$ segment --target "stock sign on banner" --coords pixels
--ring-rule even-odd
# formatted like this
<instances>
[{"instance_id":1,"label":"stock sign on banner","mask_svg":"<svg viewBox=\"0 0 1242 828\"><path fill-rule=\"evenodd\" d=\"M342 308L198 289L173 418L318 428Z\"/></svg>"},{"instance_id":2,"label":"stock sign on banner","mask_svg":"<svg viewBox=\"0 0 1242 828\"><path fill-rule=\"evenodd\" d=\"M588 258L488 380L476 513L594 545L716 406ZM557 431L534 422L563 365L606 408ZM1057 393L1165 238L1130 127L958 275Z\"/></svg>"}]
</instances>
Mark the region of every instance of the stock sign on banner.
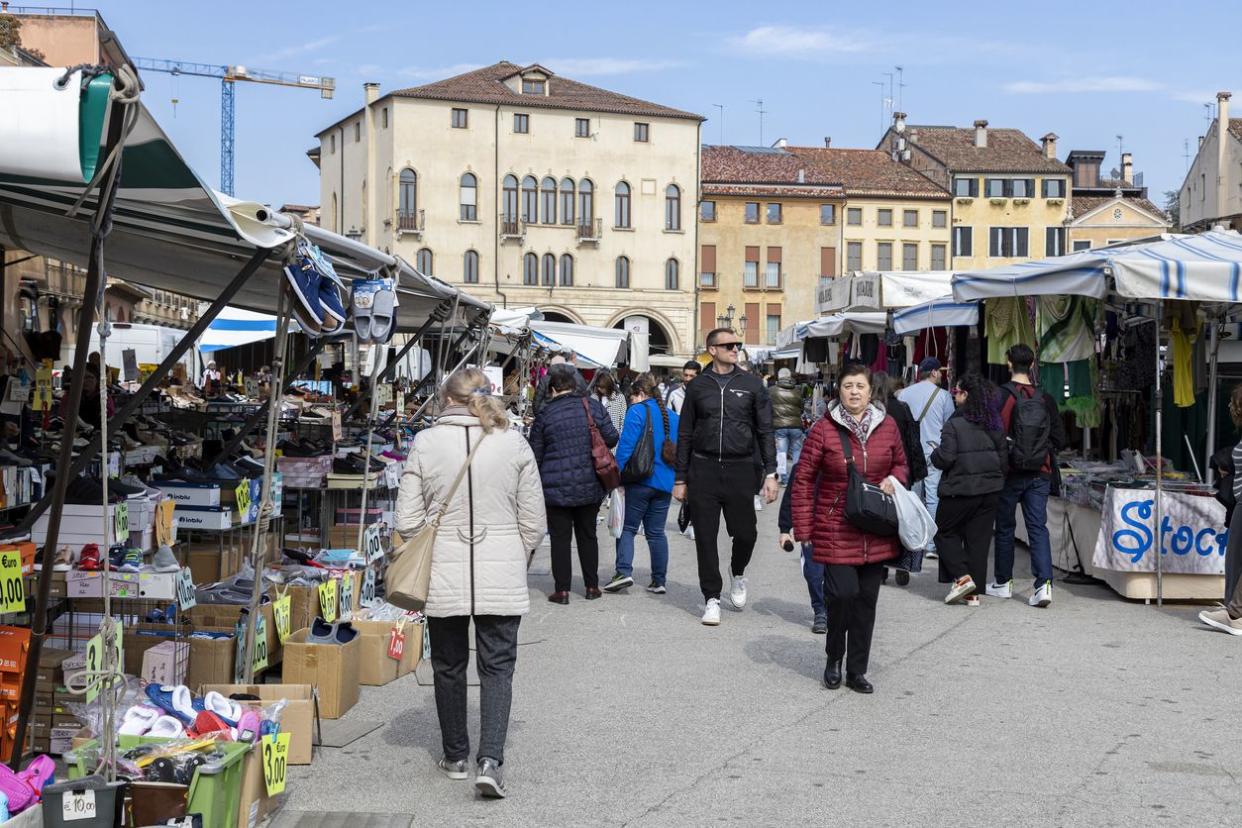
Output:
<instances>
[{"instance_id":1,"label":"stock sign on banner","mask_svg":"<svg viewBox=\"0 0 1242 828\"><path fill-rule=\"evenodd\" d=\"M376 595L376 575L373 568L368 567L364 574L360 597L360 606L365 607L370 607L375 603Z\"/></svg>"},{"instance_id":2,"label":"stock sign on banner","mask_svg":"<svg viewBox=\"0 0 1242 828\"><path fill-rule=\"evenodd\" d=\"M0 553L0 613L11 613L24 612L26 608L26 599L20 551L10 550Z\"/></svg>"},{"instance_id":3,"label":"stock sign on banner","mask_svg":"<svg viewBox=\"0 0 1242 828\"><path fill-rule=\"evenodd\" d=\"M114 531L114 542L119 543L127 542L129 538L129 511L127 502L123 501L115 504Z\"/></svg>"},{"instance_id":4,"label":"stock sign on banner","mask_svg":"<svg viewBox=\"0 0 1242 828\"><path fill-rule=\"evenodd\" d=\"M353 581L352 572L345 572L341 579L339 593L340 606L339 617L343 620L350 620L352 616L354 580Z\"/></svg>"},{"instance_id":5,"label":"stock sign on banner","mask_svg":"<svg viewBox=\"0 0 1242 828\"><path fill-rule=\"evenodd\" d=\"M274 796L283 792L286 784L287 758L291 737L290 732L283 732L276 735L266 735L262 737L262 754L264 778L267 795Z\"/></svg>"},{"instance_id":6,"label":"stock sign on banner","mask_svg":"<svg viewBox=\"0 0 1242 828\"><path fill-rule=\"evenodd\" d=\"M1228 535L1225 525L1225 508L1212 497L1195 495L1184 492L1165 492L1162 497L1162 516L1159 548L1162 572L1213 575L1223 574ZM1093 556L1093 564L1096 568L1125 572L1154 572L1156 567L1154 550L1157 546L1153 529L1155 491L1148 489L1123 489L1109 486L1101 510L1101 522Z\"/></svg>"},{"instance_id":7,"label":"stock sign on banner","mask_svg":"<svg viewBox=\"0 0 1242 828\"><path fill-rule=\"evenodd\" d=\"M384 552L380 535L380 523L372 523L365 529L363 537L363 551L365 554L366 563L370 564L384 557Z\"/></svg>"},{"instance_id":8,"label":"stock sign on banner","mask_svg":"<svg viewBox=\"0 0 1242 828\"><path fill-rule=\"evenodd\" d=\"M291 597L287 594L279 597L273 604L274 621L279 641L283 645L291 633Z\"/></svg>"},{"instance_id":9,"label":"stock sign on banner","mask_svg":"<svg viewBox=\"0 0 1242 828\"><path fill-rule=\"evenodd\" d=\"M176 584L176 588L179 608L184 612L196 606L196 589L190 567L182 567L178 573Z\"/></svg>"},{"instance_id":10,"label":"stock sign on banner","mask_svg":"<svg viewBox=\"0 0 1242 828\"><path fill-rule=\"evenodd\" d=\"M252 659L252 671L256 674L268 667L268 640L265 617L259 616L256 621L255 630L255 641Z\"/></svg>"},{"instance_id":11,"label":"stock sign on banner","mask_svg":"<svg viewBox=\"0 0 1242 828\"><path fill-rule=\"evenodd\" d=\"M324 621L330 623L336 620L337 614L337 579L329 579L318 586L320 602L320 614Z\"/></svg>"}]
</instances>

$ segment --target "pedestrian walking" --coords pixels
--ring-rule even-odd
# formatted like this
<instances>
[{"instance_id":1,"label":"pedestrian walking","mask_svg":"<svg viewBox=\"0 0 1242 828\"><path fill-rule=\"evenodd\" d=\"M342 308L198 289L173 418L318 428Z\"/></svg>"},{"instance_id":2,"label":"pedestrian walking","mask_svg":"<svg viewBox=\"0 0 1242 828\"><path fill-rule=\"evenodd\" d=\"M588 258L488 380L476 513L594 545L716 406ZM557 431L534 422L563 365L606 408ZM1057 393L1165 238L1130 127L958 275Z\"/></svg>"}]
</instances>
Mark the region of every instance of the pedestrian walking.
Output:
<instances>
[{"instance_id":1,"label":"pedestrian walking","mask_svg":"<svg viewBox=\"0 0 1242 828\"><path fill-rule=\"evenodd\" d=\"M589 396L590 392L588 384L576 366L576 354L571 351L567 353L560 353L552 355L549 360L549 371L541 378L537 384L532 405L532 414L537 415L546 403L549 397L549 385L551 369L557 365L568 365L573 369L575 386L574 391L578 396L585 397Z\"/></svg>"},{"instance_id":2,"label":"pedestrian walking","mask_svg":"<svg viewBox=\"0 0 1242 828\"><path fill-rule=\"evenodd\" d=\"M729 327L710 330L705 339L712 362L698 377L686 384L686 395L679 425L674 498L690 504L690 519L694 525L700 587L705 602L702 623L711 626L720 624L720 595L723 587L717 545L721 511L732 541L730 601L737 610L743 609L748 599L745 569L752 555L757 536L752 497L757 487L755 457L760 456L764 498L771 503L778 492L770 399L759 377L739 369L737 363L742 341Z\"/></svg>"},{"instance_id":3,"label":"pedestrian walking","mask_svg":"<svg viewBox=\"0 0 1242 828\"><path fill-rule=\"evenodd\" d=\"M897 424L909 467L909 487L914 488L927 477L928 467L921 446L921 428L909 407L896 395L899 390L898 382L884 372L874 372L872 376L873 392L872 401L884 408L886 412ZM907 586L910 580L910 571L898 569L895 577L896 585ZM885 567L882 581L887 583L888 567Z\"/></svg>"},{"instance_id":4,"label":"pedestrian walking","mask_svg":"<svg viewBox=\"0 0 1242 828\"><path fill-rule=\"evenodd\" d=\"M785 488L778 513L779 545L783 551L790 552L794 550L796 543L800 548L800 561L802 570L808 589L813 618L811 628L812 634L826 634L828 623L827 611L824 600L824 564L814 561L812 544L808 543L799 543L793 534L792 499L793 487ZM790 469L790 479L794 476L797 465Z\"/></svg>"},{"instance_id":5,"label":"pedestrian walking","mask_svg":"<svg viewBox=\"0 0 1242 828\"><path fill-rule=\"evenodd\" d=\"M776 385L769 392L772 401L773 423L778 468L781 486L787 485L793 465L797 463L800 456L804 438L802 423L805 390L803 386L795 382L791 371L787 367L778 370Z\"/></svg>"},{"instance_id":6,"label":"pedestrian walking","mask_svg":"<svg viewBox=\"0 0 1242 828\"><path fill-rule=\"evenodd\" d=\"M939 445L934 448L931 460L941 472L936 540L939 556L939 581L952 584L944 603L964 602L976 608L987 582L988 556L994 529L998 499L1005 480L1005 439L1000 422L998 393L988 381L974 372L962 377L951 391L958 410L945 424Z\"/></svg>"},{"instance_id":7,"label":"pedestrian walking","mask_svg":"<svg viewBox=\"0 0 1242 828\"><path fill-rule=\"evenodd\" d=\"M1012 379L1001 387L1002 397L1001 420L1008 442L1008 467L1005 483L999 498L996 522L994 580L986 589L987 596L1012 598L1012 578L1017 505L1021 503L1027 534L1034 588L1027 602L1032 607L1048 607L1052 600L1052 568L1050 542L1047 526L1047 501L1050 494L1055 455L1065 444L1065 432L1055 401L1032 383L1031 372L1035 352L1027 345L1018 342L1005 354Z\"/></svg>"},{"instance_id":8,"label":"pedestrian walking","mask_svg":"<svg viewBox=\"0 0 1242 828\"><path fill-rule=\"evenodd\" d=\"M575 540L587 599L599 598L597 525L596 518L606 493L596 474L592 453L591 419L609 449L618 443L618 435L609 416L597 399L583 397L578 394L576 369L566 363L553 366L549 372L549 398L532 423L529 438L540 471L550 534L554 591L547 597L551 603L568 604L572 577L571 542Z\"/></svg>"},{"instance_id":9,"label":"pedestrian walking","mask_svg":"<svg viewBox=\"0 0 1242 828\"><path fill-rule=\"evenodd\" d=\"M1225 606L1220 609L1202 611L1199 615L1200 620L1209 626L1234 635L1242 635L1242 511L1235 507L1230 510L1228 522L1228 539L1225 564ZM1242 467L1242 441L1232 448L1232 464L1233 472L1230 477L1232 500L1235 505L1242 497L1242 475L1238 474ZM1242 431L1242 385L1237 385L1233 390L1228 408L1235 427Z\"/></svg>"},{"instance_id":10,"label":"pedestrian walking","mask_svg":"<svg viewBox=\"0 0 1242 828\"><path fill-rule=\"evenodd\" d=\"M595 376L591 386L593 395L609 415L615 430L620 432L623 426L627 408L625 396L621 392L615 378L610 372L601 370Z\"/></svg>"},{"instance_id":11,"label":"pedestrian walking","mask_svg":"<svg viewBox=\"0 0 1242 828\"><path fill-rule=\"evenodd\" d=\"M941 472L930 463L933 444L939 442L944 424L954 412L954 406L950 395L944 388L945 371L936 357L927 357L919 363L917 382L897 393L897 397L915 414L915 422L919 425L921 446L926 477L915 484L914 489L922 498L930 516L935 519L938 503L938 491ZM926 549L926 557L935 559L937 553L934 543Z\"/></svg>"},{"instance_id":12,"label":"pedestrian walking","mask_svg":"<svg viewBox=\"0 0 1242 828\"><path fill-rule=\"evenodd\" d=\"M682 369L681 384L668 393L667 404L668 408L675 413L680 414L685 399L687 386L700 374L702 366L695 360L685 362Z\"/></svg>"},{"instance_id":13,"label":"pedestrian walking","mask_svg":"<svg viewBox=\"0 0 1242 828\"><path fill-rule=\"evenodd\" d=\"M668 542L665 530L675 475L677 429L679 422L678 415L667 410L652 374L644 373L636 378L630 387L630 407L626 414L616 453L618 467L624 472L632 459L644 460L633 457L649 427L651 432L651 473L641 480L624 486L625 508L622 533L616 544L615 575L602 589L609 592L617 592L634 584L632 569L636 537L641 524L651 557L651 580L646 590L658 594L665 594L668 562Z\"/></svg>"},{"instance_id":14,"label":"pedestrian walking","mask_svg":"<svg viewBox=\"0 0 1242 828\"><path fill-rule=\"evenodd\" d=\"M884 562L894 559L902 552L897 534L876 534L853 525L846 517L846 497L850 479L850 466L868 482L891 496L894 490L890 476L905 484L908 479L908 467L897 424L873 401L870 370L860 362L844 366L839 383L839 399L830 404L826 416L810 429L793 482L792 507L794 537L812 544L814 560L825 565L824 596L828 611L827 658L823 681L830 690L842 684L842 664L845 660L845 685L860 693L873 693L873 684L866 678Z\"/></svg>"},{"instance_id":15,"label":"pedestrian walking","mask_svg":"<svg viewBox=\"0 0 1242 828\"><path fill-rule=\"evenodd\" d=\"M539 474L531 448L517 432L508 430L508 419L499 399L491 395L488 378L479 369L464 369L448 377L443 392L444 409L435 426L416 435L403 472L396 505L396 529L410 538L443 508L432 551L430 584L425 611L431 644L435 700L444 751L436 766L451 779L468 779L470 746L467 719L467 669L470 653L469 629L473 622L480 688L480 739L476 760L476 787L487 797L503 797L506 791L502 777L520 618L530 610L527 578L528 552L541 544L546 524ZM468 462L465 478L446 503L458 474Z\"/></svg>"}]
</instances>

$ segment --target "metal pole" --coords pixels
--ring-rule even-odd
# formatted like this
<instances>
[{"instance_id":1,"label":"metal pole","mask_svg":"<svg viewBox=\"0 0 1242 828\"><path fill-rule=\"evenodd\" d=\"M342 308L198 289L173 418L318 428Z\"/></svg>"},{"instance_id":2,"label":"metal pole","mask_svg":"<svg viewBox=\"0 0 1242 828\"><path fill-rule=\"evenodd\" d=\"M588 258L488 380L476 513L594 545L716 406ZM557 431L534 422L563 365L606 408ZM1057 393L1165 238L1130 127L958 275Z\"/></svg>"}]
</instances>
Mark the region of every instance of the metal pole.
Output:
<instances>
[{"instance_id":1,"label":"metal pole","mask_svg":"<svg viewBox=\"0 0 1242 828\"><path fill-rule=\"evenodd\" d=\"M376 391L376 384L380 379L382 358L387 352L386 346L376 343L373 347L373 362L370 387L370 411L367 422L367 437L363 456L364 466L360 512L356 547L359 551L363 550L363 537L366 526L366 510L369 492L371 487L371 474L370 466L372 459L371 453L378 409L378 395Z\"/></svg>"},{"instance_id":2,"label":"metal pole","mask_svg":"<svg viewBox=\"0 0 1242 828\"><path fill-rule=\"evenodd\" d=\"M1154 502L1154 515L1155 523L1153 535L1155 542L1157 597L1157 606L1163 606L1163 568L1162 564L1163 546L1162 528L1163 516L1163 442L1162 435L1163 417L1162 362L1160 350L1163 304L1163 300L1156 304L1156 376L1155 383L1156 463L1156 486Z\"/></svg>"},{"instance_id":3,"label":"metal pole","mask_svg":"<svg viewBox=\"0 0 1242 828\"><path fill-rule=\"evenodd\" d=\"M111 554L103 554L103 616L100 623L99 633L103 648L100 676L88 678L93 683L97 680L100 686L99 698L102 711L101 731L104 735L100 763L104 769L105 778L111 783L116 780L115 752L116 742L110 735L116 732L114 722L116 702L113 687L115 675L119 668L115 659L115 628L111 615ZM100 392L100 427L97 431L101 442L100 453L100 478L102 494L102 537L106 549L110 550L111 544L117 542L114 522L109 519L108 483L110 470L107 448L107 408L108 392L106 350L107 340L111 332L111 325L106 315L106 302L102 290L97 299L100 366L99 388ZM101 279L101 288L107 286ZM121 469L118 462L118 478Z\"/></svg>"},{"instance_id":4,"label":"metal pole","mask_svg":"<svg viewBox=\"0 0 1242 828\"><path fill-rule=\"evenodd\" d=\"M423 337L430 327L438 321L443 321L439 318L439 308L436 309L420 327L406 342L397 353L394 358L385 368L378 381L387 381L395 370L398 364L413 348ZM374 383L367 394L360 394L343 416L343 420L348 420L356 413L368 396L374 396Z\"/></svg>"},{"instance_id":5,"label":"metal pole","mask_svg":"<svg viewBox=\"0 0 1242 828\"><path fill-rule=\"evenodd\" d=\"M1211 459L1215 449L1219 375L1218 368L1218 357L1220 338L1220 321L1211 317L1208 321L1209 327L1209 367L1207 413L1207 432L1204 467L1204 480L1208 485L1212 485L1214 476Z\"/></svg>"}]
</instances>

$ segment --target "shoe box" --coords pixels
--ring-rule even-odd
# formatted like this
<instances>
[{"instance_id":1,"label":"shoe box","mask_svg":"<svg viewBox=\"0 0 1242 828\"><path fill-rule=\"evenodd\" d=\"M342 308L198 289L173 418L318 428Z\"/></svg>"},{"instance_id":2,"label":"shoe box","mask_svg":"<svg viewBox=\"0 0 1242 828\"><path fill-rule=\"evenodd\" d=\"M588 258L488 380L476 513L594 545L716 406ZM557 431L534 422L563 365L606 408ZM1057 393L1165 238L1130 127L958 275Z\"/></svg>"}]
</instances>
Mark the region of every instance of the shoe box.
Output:
<instances>
[{"instance_id":1,"label":"shoe box","mask_svg":"<svg viewBox=\"0 0 1242 828\"><path fill-rule=\"evenodd\" d=\"M176 573L142 572L138 573L120 572L109 572L109 580L111 597L125 599L176 600ZM66 595L70 598L103 598L105 577L102 571L71 570L65 574Z\"/></svg>"},{"instance_id":2,"label":"shoe box","mask_svg":"<svg viewBox=\"0 0 1242 828\"><path fill-rule=\"evenodd\" d=\"M99 543L104 515L102 505L86 504L64 504L58 534L58 546L80 547L90 543ZM140 497L128 501L130 536L128 545L147 550L152 547L155 507L147 497ZM37 545L42 545L46 540L50 522L50 515L44 512L36 521L31 530L31 540ZM109 521L115 521L116 504L109 504L107 513Z\"/></svg>"},{"instance_id":3,"label":"shoe box","mask_svg":"<svg viewBox=\"0 0 1242 828\"><path fill-rule=\"evenodd\" d=\"M23 575L31 575L34 571L34 566L36 561L37 545L31 542L24 542L15 544L8 544L0 546L0 553L11 552L16 552L20 555L22 571ZM28 590L27 595L31 594Z\"/></svg>"},{"instance_id":4,"label":"shoe box","mask_svg":"<svg viewBox=\"0 0 1242 828\"><path fill-rule=\"evenodd\" d=\"M414 671L421 657L424 624L399 621L358 620L351 623L358 632L362 643L360 657L360 683L369 686L382 686ZM394 659L388 654L394 631L400 632L406 638L400 659Z\"/></svg>"},{"instance_id":5,"label":"shoe box","mask_svg":"<svg viewBox=\"0 0 1242 828\"><path fill-rule=\"evenodd\" d=\"M203 638L189 637L190 657L185 684L190 687L212 684L230 683L234 678L236 640L233 627L197 629L195 631L221 632L230 634L225 638Z\"/></svg>"},{"instance_id":6,"label":"shoe box","mask_svg":"<svg viewBox=\"0 0 1242 828\"><path fill-rule=\"evenodd\" d=\"M189 609L187 614L194 628L234 628L246 607L232 604L199 604ZM264 621L267 641L269 666L279 663L282 657L282 647L276 629L271 602L260 605L260 614Z\"/></svg>"},{"instance_id":7,"label":"shoe box","mask_svg":"<svg viewBox=\"0 0 1242 828\"><path fill-rule=\"evenodd\" d=\"M0 630L0 718L0 761L7 762L11 757L15 739L21 688L25 673L30 641L30 629L4 626Z\"/></svg>"},{"instance_id":8,"label":"shoe box","mask_svg":"<svg viewBox=\"0 0 1242 828\"><path fill-rule=\"evenodd\" d=\"M260 707L267 706L279 701L285 701L286 705L281 715L280 727L282 732L289 732L291 736L287 760L289 765L307 765L311 763L315 700L313 686L306 684L283 683L279 684L241 684L224 683L200 686L198 690L200 696L212 691L216 691L227 697L237 693L258 697L258 702L240 702L243 706Z\"/></svg>"},{"instance_id":9,"label":"shoe box","mask_svg":"<svg viewBox=\"0 0 1242 828\"><path fill-rule=\"evenodd\" d=\"M180 529L197 529L222 531L232 527L234 511L231 506L186 506L179 504L174 512L174 523Z\"/></svg>"},{"instance_id":10,"label":"shoe box","mask_svg":"<svg viewBox=\"0 0 1242 828\"><path fill-rule=\"evenodd\" d=\"M308 629L295 631L285 642L282 681L291 684L306 684L315 688L319 701L319 714L322 718L337 719L344 715L358 702L361 637L356 637L347 644L321 644L307 642Z\"/></svg>"},{"instance_id":11,"label":"shoe box","mask_svg":"<svg viewBox=\"0 0 1242 828\"><path fill-rule=\"evenodd\" d=\"M161 685L180 685L185 684L190 655L190 644L186 641L165 640L145 651L142 655L140 676L145 682Z\"/></svg>"},{"instance_id":12,"label":"shoe box","mask_svg":"<svg viewBox=\"0 0 1242 828\"><path fill-rule=\"evenodd\" d=\"M155 485L177 504L178 509L183 506L216 507L223 505L226 488L221 482L202 483L174 481L159 481ZM227 488L228 503L233 503L233 489Z\"/></svg>"}]
</instances>

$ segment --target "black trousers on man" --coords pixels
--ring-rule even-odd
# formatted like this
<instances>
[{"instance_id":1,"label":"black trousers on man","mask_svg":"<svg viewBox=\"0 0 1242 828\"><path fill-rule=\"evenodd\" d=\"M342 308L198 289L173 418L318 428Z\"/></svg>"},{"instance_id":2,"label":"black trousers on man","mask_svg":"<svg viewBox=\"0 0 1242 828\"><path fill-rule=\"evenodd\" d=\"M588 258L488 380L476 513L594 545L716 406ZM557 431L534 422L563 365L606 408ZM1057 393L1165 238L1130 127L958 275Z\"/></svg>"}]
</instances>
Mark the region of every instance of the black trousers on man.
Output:
<instances>
[{"instance_id":1,"label":"black trousers on man","mask_svg":"<svg viewBox=\"0 0 1242 828\"><path fill-rule=\"evenodd\" d=\"M867 671L876 614L876 606L883 576L884 566L880 562L860 565L826 564L824 580L824 598L828 611L828 624L826 651L830 663L845 659L847 674L862 675Z\"/></svg>"},{"instance_id":2,"label":"black trousers on man","mask_svg":"<svg viewBox=\"0 0 1242 828\"><path fill-rule=\"evenodd\" d=\"M585 588L594 588L599 586L598 567L598 542L596 531L600 503L593 503L584 506L570 507L546 506L546 512L551 544L551 562L556 592L569 592L572 581L572 566L571 541L575 539Z\"/></svg>"},{"instance_id":3,"label":"black trousers on man","mask_svg":"<svg viewBox=\"0 0 1242 828\"><path fill-rule=\"evenodd\" d=\"M742 576L752 556L757 537L757 525L753 502L756 479L755 464L749 459L725 463L696 456L691 460L687 482L687 495L691 521L694 527L700 586L704 599L719 598L723 587L717 543L721 515L723 511L727 531L732 538L731 573L735 576Z\"/></svg>"}]
</instances>

